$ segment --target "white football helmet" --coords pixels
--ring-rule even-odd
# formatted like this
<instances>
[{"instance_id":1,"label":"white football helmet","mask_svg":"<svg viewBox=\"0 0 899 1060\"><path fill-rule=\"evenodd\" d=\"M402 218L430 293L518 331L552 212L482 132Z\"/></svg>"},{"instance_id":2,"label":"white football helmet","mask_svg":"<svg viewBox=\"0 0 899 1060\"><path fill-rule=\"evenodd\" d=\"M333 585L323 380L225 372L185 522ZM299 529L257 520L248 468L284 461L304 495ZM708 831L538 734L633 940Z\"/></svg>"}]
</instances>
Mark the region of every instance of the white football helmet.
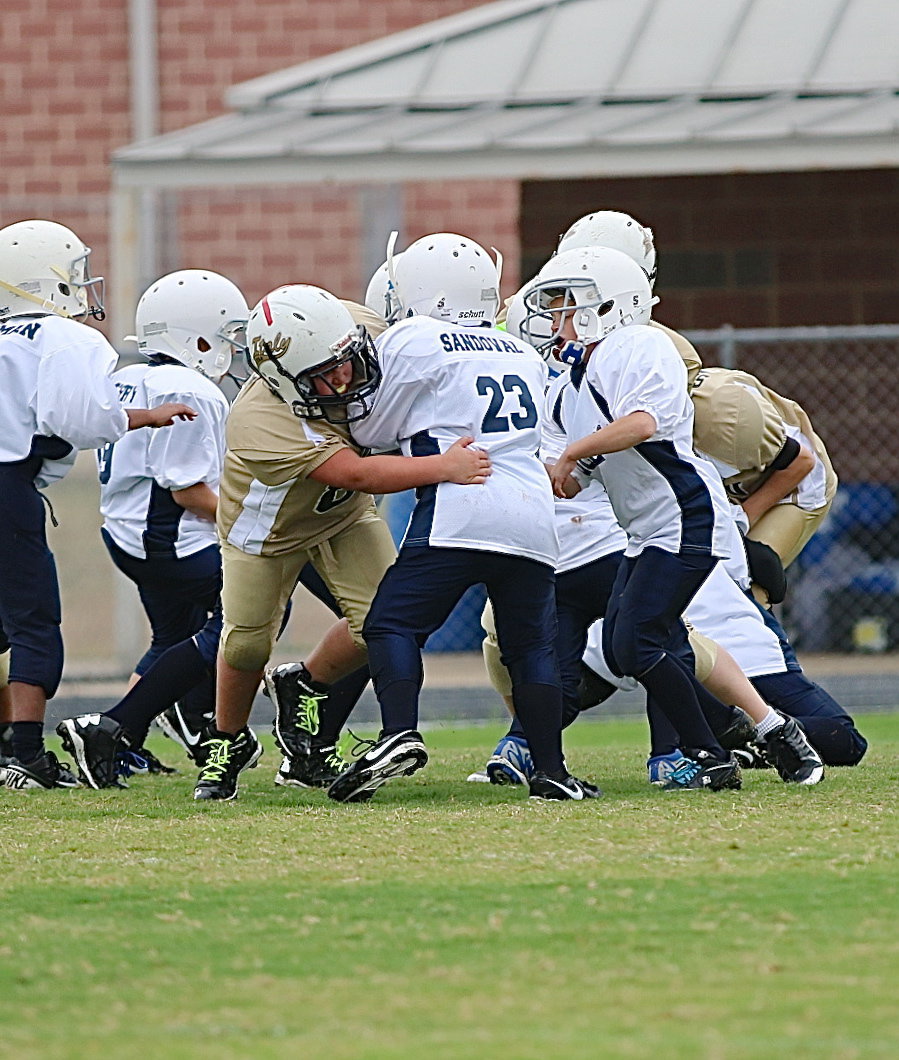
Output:
<instances>
[{"instance_id":1,"label":"white football helmet","mask_svg":"<svg viewBox=\"0 0 899 1060\"><path fill-rule=\"evenodd\" d=\"M261 377L273 392L288 404L297 417L347 424L361 418L370 411L370 402L380 382L380 372L374 347L365 328L355 323L348 309L333 294L312 285L294 284L281 287L269 293L251 311L247 325L248 361L251 370ZM333 385L323 376L347 363L352 364L352 375L344 385Z\"/></svg>"},{"instance_id":2,"label":"white football helmet","mask_svg":"<svg viewBox=\"0 0 899 1060\"><path fill-rule=\"evenodd\" d=\"M417 240L399 256L392 255L395 232L388 243L387 264L402 317L421 315L458 325L477 326L494 323L500 304L499 287L503 257L496 250L496 264L480 245L466 237L450 233L436 233Z\"/></svg>"},{"instance_id":3,"label":"white football helmet","mask_svg":"<svg viewBox=\"0 0 899 1060\"><path fill-rule=\"evenodd\" d=\"M243 352L246 347L246 326L249 310L244 296L230 280L210 270L190 269L170 273L154 282L143 294L136 309L135 323L137 335L127 337L136 339L140 352L146 356L164 354L217 382L228 372L235 352Z\"/></svg>"},{"instance_id":4,"label":"white football helmet","mask_svg":"<svg viewBox=\"0 0 899 1060\"><path fill-rule=\"evenodd\" d=\"M652 307L659 300L653 297L645 271L626 254L607 247L582 247L558 254L549 260L525 291L524 298L527 314L523 327L529 332L550 314L553 322L552 340L557 358L567 364L579 364L587 349L620 327L633 324L648 324ZM570 316L577 340L566 342L561 333L566 321Z\"/></svg>"},{"instance_id":5,"label":"white football helmet","mask_svg":"<svg viewBox=\"0 0 899 1060\"><path fill-rule=\"evenodd\" d=\"M560 238L557 253L581 247L608 247L625 253L644 269L652 288L658 271L652 230L642 225L628 214L609 210L605 210L588 214L573 223Z\"/></svg>"},{"instance_id":6,"label":"white football helmet","mask_svg":"<svg viewBox=\"0 0 899 1060\"><path fill-rule=\"evenodd\" d=\"M0 231L0 317L49 313L77 319L88 314L101 321L105 315L103 304L103 277L90 277L88 260L91 251L71 230L55 222L44 220L26 220L8 226ZM97 305L90 305L90 297Z\"/></svg>"},{"instance_id":7,"label":"white football helmet","mask_svg":"<svg viewBox=\"0 0 899 1060\"><path fill-rule=\"evenodd\" d=\"M553 321L552 313L539 314L530 312L525 302L525 297L531 286L530 282L523 287L509 300L506 311L505 326L508 333L532 345L547 362L554 358Z\"/></svg>"},{"instance_id":8,"label":"white football helmet","mask_svg":"<svg viewBox=\"0 0 899 1060\"><path fill-rule=\"evenodd\" d=\"M365 306L385 319L389 326L396 322L401 313L394 286L390 278L389 264L386 260L372 275L367 288L364 299ZM394 267L402 257L401 253L393 256Z\"/></svg>"}]
</instances>

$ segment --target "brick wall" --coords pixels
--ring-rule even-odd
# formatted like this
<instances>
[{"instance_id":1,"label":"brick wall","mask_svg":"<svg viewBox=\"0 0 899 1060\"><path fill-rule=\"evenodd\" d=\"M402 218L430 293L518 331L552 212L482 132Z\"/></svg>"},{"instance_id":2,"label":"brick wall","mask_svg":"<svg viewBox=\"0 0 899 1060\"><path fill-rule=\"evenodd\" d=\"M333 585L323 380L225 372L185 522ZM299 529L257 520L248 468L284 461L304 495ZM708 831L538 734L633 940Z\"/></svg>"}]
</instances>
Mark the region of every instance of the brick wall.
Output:
<instances>
[{"instance_id":1,"label":"brick wall","mask_svg":"<svg viewBox=\"0 0 899 1060\"><path fill-rule=\"evenodd\" d=\"M627 211L654 230L659 257L659 318L677 328L712 328L728 322L736 327L836 324L893 323L899 320L899 172L887 169L801 173L770 173L526 183L522 191L522 274L530 276L552 252L559 236L575 218L596 209L609 208Z\"/></svg>"},{"instance_id":2,"label":"brick wall","mask_svg":"<svg viewBox=\"0 0 899 1060\"><path fill-rule=\"evenodd\" d=\"M4 61L0 73L5 118L0 129L0 226L34 215L54 218L72 227L94 250L94 271L109 271L108 224L109 154L130 141L127 0L31 0L3 11ZM158 0L161 132L168 132L225 113L224 94L229 85L476 6L477 0L287 0ZM367 277L360 259L360 194L357 188L296 187L182 192L163 196L160 271L203 265L229 274L253 302L274 285L293 279L313 281L347 296L361 297ZM517 183L476 182L467 186L412 184L405 189L408 239L440 228L460 229L480 241L501 246L508 260L506 289L517 282Z\"/></svg>"}]
</instances>

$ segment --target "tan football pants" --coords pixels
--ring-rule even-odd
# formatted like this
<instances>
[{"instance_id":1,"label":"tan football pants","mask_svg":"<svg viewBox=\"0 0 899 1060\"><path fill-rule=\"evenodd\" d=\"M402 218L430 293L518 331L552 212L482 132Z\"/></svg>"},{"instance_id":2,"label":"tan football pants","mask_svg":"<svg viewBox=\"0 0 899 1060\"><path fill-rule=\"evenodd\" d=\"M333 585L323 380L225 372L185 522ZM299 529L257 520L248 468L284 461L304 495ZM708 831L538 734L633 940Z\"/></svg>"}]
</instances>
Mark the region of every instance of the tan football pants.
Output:
<instances>
[{"instance_id":1,"label":"tan football pants","mask_svg":"<svg viewBox=\"0 0 899 1060\"><path fill-rule=\"evenodd\" d=\"M277 556L250 555L225 542L222 546L223 580L222 602L224 614L221 651L227 663L235 669L246 672L263 669L269 660L287 603L296 586L300 571L307 562L311 562L333 595L349 625L354 642L363 652L366 648L361 635L362 626L382 577L396 557L396 550L388 528L379 515L367 514L319 545Z\"/></svg>"}]
</instances>

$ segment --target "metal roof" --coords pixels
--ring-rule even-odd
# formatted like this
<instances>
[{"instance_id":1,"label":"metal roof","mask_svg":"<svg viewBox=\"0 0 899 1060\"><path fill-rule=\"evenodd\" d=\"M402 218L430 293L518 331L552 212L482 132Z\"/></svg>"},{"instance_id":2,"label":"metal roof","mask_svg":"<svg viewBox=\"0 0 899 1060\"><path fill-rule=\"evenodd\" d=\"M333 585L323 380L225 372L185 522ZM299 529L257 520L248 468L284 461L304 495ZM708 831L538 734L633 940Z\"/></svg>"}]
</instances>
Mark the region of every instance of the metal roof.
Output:
<instances>
[{"instance_id":1,"label":"metal roof","mask_svg":"<svg viewBox=\"0 0 899 1060\"><path fill-rule=\"evenodd\" d=\"M557 177L896 166L899 156L899 1L883 0L503 0L231 87L225 98L232 114L129 146L113 155L119 185L184 186L201 184L394 181L456 177Z\"/></svg>"}]
</instances>

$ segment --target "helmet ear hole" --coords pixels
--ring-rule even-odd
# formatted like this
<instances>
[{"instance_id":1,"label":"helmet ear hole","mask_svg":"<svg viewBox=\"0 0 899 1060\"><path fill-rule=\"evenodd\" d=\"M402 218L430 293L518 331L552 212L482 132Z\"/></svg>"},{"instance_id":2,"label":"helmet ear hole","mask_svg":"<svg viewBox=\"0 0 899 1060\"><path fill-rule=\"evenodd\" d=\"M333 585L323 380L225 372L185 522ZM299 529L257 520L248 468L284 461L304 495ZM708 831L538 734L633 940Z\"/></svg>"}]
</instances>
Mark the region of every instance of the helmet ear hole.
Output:
<instances>
[{"instance_id":1,"label":"helmet ear hole","mask_svg":"<svg viewBox=\"0 0 899 1060\"><path fill-rule=\"evenodd\" d=\"M58 288L61 294L65 296L69 296L71 292L69 286L64 283L59 283Z\"/></svg>"},{"instance_id":2,"label":"helmet ear hole","mask_svg":"<svg viewBox=\"0 0 899 1060\"><path fill-rule=\"evenodd\" d=\"M202 353L208 352L212 348L210 343L202 336L198 336L197 341L197 346L198 350Z\"/></svg>"}]
</instances>

